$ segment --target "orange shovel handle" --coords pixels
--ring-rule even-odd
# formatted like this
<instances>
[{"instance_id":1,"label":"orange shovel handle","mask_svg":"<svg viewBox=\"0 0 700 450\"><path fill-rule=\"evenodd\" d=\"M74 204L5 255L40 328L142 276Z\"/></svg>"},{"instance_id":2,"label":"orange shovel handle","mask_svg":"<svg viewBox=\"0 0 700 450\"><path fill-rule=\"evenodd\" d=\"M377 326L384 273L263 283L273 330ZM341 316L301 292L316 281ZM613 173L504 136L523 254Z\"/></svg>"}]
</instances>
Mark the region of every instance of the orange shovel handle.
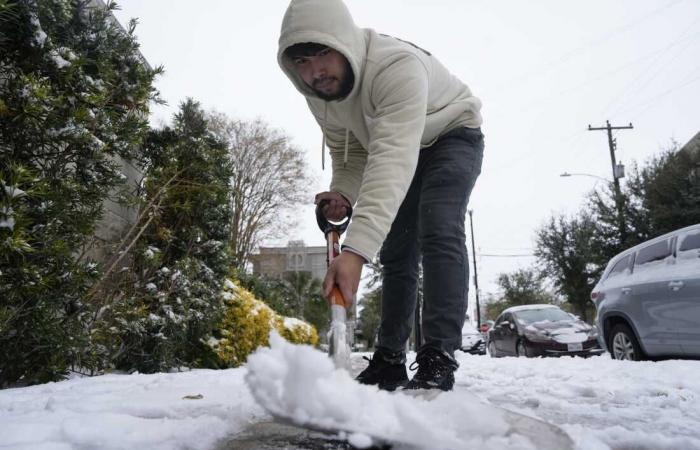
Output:
<instances>
[{"instance_id":1,"label":"orange shovel handle","mask_svg":"<svg viewBox=\"0 0 700 450\"><path fill-rule=\"evenodd\" d=\"M346 304L344 298L339 289L337 285L332 288L332 289L329 300L329 304L332 305L337 305L341 306L346 307Z\"/></svg>"},{"instance_id":2,"label":"orange shovel handle","mask_svg":"<svg viewBox=\"0 0 700 450\"><path fill-rule=\"evenodd\" d=\"M340 252L339 243L339 233L335 231L329 231L326 236L327 242L327 264L330 265L334 258L338 256ZM344 298L336 284L333 287L328 301L330 305L336 304L345 307L347 306Z\"/></svg>"}]
</instances>

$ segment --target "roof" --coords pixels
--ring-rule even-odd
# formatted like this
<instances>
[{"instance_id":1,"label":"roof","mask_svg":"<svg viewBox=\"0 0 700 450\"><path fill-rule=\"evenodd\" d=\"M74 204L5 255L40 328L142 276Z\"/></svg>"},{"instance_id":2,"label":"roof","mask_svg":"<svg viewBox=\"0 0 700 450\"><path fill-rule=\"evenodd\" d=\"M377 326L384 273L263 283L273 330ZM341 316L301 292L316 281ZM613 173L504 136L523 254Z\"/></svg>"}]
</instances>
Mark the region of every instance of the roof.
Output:
<instances>
[{"instance_id":1,"label":"roof","mask_svg":"<svg viewBox=\"0 0 700 450\"><path fill-rule=\"evenodd\" d=\"M688 141L680 150L687 152L692 155L700 155L700 131L695 136Z\"/></svg>"},{"instance_id":2,"label":"roof","mask_svg":"<svg viewBox=\"0 0 700 450\"><path fill-rule=\"evenodd\" d=\"M317 246L295 247L262 247L262 246L258 248L259 252L255 256L278 254L279 255L287 255L293 253L301 253L309 255L314 254L325 254L327 250L327 247Z\"/></svg>"},{"instance_id":3,"label":"roof","mask_svg":"<svg viewBox=\"0 0 700 450\"><path fill-rule=\"evenodd\" d=\"M678 234L693 230L700 229L700 223L678 229L654 238L648 240L622 251L610 259L602 276L601 279L605 278L609 270L621 259L627 256L628 254L633 253L642 248L655 243L669 238Z\"/></svg>"},{"instance_id":4,"label":"roof","mask_svg":"<svg viewBox=\"0 0 700 450\"><path fill-rule=\"evenodd\" d=\"M528 305L523 305L510 307L503 311L503 313L509 313L527 310L535 310L549 308L558 308L558 306L550 304L532 304Z\"/></svg>"},{"instance_id":5,"label":"roof","mask_svg":"<svg viewBox=\"0 0 700 450\"><path fill-rule=\"evenodd\" d=\"M114 15L109 9L108 5L105 0L90 0L89 3L109 12L108 16L108 20L115 24L126 34L128 34L126 29L117 19ZM141 61L149 70L153 70L151 66L139 49L137 49L137 53L139 54Z\"/></svg>"}]
</instances>

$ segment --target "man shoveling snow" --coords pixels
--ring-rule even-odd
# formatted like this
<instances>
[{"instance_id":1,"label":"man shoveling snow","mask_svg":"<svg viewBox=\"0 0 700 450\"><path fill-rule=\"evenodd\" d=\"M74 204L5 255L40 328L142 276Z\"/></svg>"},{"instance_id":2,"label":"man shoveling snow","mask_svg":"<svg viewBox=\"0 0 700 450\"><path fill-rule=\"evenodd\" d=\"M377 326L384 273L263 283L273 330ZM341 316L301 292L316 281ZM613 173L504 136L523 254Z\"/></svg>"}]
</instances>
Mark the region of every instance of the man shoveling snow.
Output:
<instances>
[{"instance_id":1,"label":"man shoveling snow","mask_svg":"<svg viewBox=\"0 0 700 450\"><path fill-rule=\"evenodd\" d=\"M341 0L292 0L283 19L277 60L285 73L306 99L309 107L322 129L323 141L331 150L333 173L330 190L316 195L316 203L324 202L323 212L328 220L339 221L354 207L341 254L331 263L323 285L327 299L336 284L346 301L351 303L357 291L363 264L372 259L379 249L383 272L382 313L378 347L367 368L358 377L358 381L392 391L398 387L452 389L457 365L453 352L461 345L461 331L467 307L468 269L464 224L468 200L481 166L484 145L481 130L480 101L430 53L406 41L357 27ZM417 296L419 263L422 259L424 284L423 333L425 340L416 357L417 372L409 383L405 365L405 346L409 337Z\"/></svg>"},{"instance_id":2,"label":"man shoveling snow","mask_svg":"<svg viewBox=\"0 0 700 450\"><path fill-rule=\"evenodd\" d=\"M422 448L572 448L570 438L555 426L483 403L466 391L444 396L427 394L453 390L458 364L453 354L461 345L461 331L467 307L468 269L464 224L468 200L481 168L484 145L481 130L480 101L430 53L406 41L357 27L342 0L292 0L283 19L278 55L279 65L305 98L323 133L322 154L329 145L333 170L330 190L316 195L318 225L327 230L324 220L338 223L352 214L340 255L331 259L332 243L329 239L329 265L323 287L325 296L336 310L339 297L346 308L351 305L358 288L362 266L379 251L383 270L382 315L377 350L355 382L345 370L334 369L332 361L310 347L286 345L278 336L271 336L272 349L260 349L250 357L247 381L256 400L277 419L308 428L347 434L352 445L364 447L376 441ZM419 263L422 262L424 303L422 328L424 340L416 355L417 373L408 381L405 350L417 301ZM403 387L402 394L385 393Z\"/></svg>"}]
</instances>

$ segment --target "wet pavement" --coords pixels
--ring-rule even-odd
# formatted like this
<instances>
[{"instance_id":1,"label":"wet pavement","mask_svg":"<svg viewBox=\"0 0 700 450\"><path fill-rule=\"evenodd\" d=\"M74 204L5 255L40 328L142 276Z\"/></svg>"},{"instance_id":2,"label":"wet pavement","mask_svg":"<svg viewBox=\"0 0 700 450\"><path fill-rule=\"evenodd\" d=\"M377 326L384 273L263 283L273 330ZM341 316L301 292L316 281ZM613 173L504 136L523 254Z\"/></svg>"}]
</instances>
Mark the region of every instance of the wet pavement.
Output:
<instances>
[{"instance_id":1,"label":"wet pavement","mask_svg":"<svg viewBox=\"0 0 700 450\"><path fill-rule=\"evenodd\" d=\"M346 442L333 436L307 430L270 421L254 423L242 432L220 443L215 450L336 450L347 450L355 448Z\"/></svg>"}]
</instances>

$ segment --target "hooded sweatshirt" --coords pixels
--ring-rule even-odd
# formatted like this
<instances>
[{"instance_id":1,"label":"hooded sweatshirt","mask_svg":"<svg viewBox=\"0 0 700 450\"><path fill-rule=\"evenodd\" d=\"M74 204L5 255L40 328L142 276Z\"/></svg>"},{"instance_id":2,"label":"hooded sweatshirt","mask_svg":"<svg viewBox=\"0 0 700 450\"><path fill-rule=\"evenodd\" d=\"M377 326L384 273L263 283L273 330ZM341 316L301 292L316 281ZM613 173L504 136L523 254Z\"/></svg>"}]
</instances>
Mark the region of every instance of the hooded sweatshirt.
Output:
<instances>
[{"instance_id":1,"label":"hooded sweatshirt","mask_svg":"<svg viewBox=\"0 0 700 450\"><path fill-rule=\"evenodd\" d=\"M469 88L454 76L430 53L408 42L356 26L348 10L341 0L292 0L284 17L279 41L278 62L295 87L305 96L310 109L321 128L323 135L322 148L328 145L332 161L332 178L330 190L342 194L354 206L352 219L343 244L370 261L381 247L414 176L420 149L431 145L442 135L458 127L478 128L481 124L481 101L473 96ZM284 56L284 50L293 45L307 42L325 45L341 53L349 62L355 81L350 93L340 100L324 101L296 73L292 60Z\"/></svg>"}]
</instances>

